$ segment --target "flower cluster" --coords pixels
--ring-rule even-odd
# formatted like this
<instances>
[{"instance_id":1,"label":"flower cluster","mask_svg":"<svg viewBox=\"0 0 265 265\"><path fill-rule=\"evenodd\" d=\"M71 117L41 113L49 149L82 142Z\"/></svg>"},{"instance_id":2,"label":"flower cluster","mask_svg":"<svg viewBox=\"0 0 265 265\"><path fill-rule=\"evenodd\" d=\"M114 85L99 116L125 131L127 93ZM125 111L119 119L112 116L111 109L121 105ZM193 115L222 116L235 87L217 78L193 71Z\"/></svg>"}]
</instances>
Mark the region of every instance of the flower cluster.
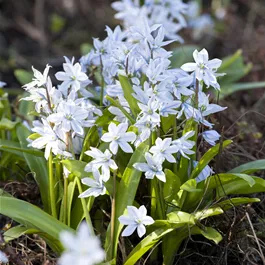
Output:
<instances>
[{"instance_id":1,"label":"flower cluster","mask_svg":"<svg viewBox=\"0 0 265 265\"><path fill-rule=\"evenodd\" d=\"M45 158L48 159L51 151L53 154L66 157L70 157L74 154L79 154L85 134L85 129L94 125L96 118L102 114L100 110L94 104L90 99L92 95L87 89L87 85L91 83L87 75L82 71L80 63L74 63L74 58L71 62L68 58L65 58L66 62L63 64L64 72L59 72L55 75L58 80L63 82L58 87L54 87L48 74L51 66L47 65L43 74L32 67L34 75L33 81L25 85L24 89L29 93L28 97L22 99L35 102L35 109L41 120L34 121L32 131L36 133L38 137L29 143L32 147L40 149L45 148Z\"/></svg>"},{"instance_id":2,"label":"flower cluster","mask_svg":"<svg viewBox=\"0 0 265 265\"><path fill-rule=\"evenodd\" d=\"M140 4L140 1L136 0L123 0L112 3L112 7L118 12L114 17L122 21L125 28L129 28L135 25L136 21L141 17L145 18L150 26L157 24L162 24L165 29L165 34L168 39L174 39L182 42L182 38L177 34L181 29L187 26L187 23L184 15L187 14L188 9L188 5L181 0L152 0L144 1L143 5Z\"/></svg>"},{"instance_id":3,"label":"flower cluster","mask_svg":"<svg viewBox=\"0 0 265 265\"><path fill-rule=\"evenodd\" d=\"M187 159L191 169L196 166L195 155L197 136L214 146L221 136L213 129L213 125L210 115L222 111L226 108L210 102L209 93L204 93L211 87L220 91L218 77L223 74L217 73L222 61L218 59L210 60L206 48L199 51L195 50L193 54L194 62L187 63L177 69L172 69L170 59L172 52L165 50L166 46L178 38L176 34L178 25L185 26L184 14L186 9L186 4L179 0L171 1L146 1L142 7L135 1L128 0L113 3L113 7L119 11L117 17L123 19L126 26L124 30L117 26L113 31L107 26L107 36L104 40L94 39L94 47L89 53L81 58L79 63L65 57L64 70L55 74L56 79L61 82L57 87L52 85L49 75L50 66L48 64L43 73L33 68L34 77L32 82L23 87L30 95L23 100L30 100L36 103L36 111L40 117L39 121L34 121L32 130L35 134L31 138L31 146L40 149L45 149L46 160L51 152L55 155L76 159L76 155L80 154L87 128L96 126L100 141L98 145L85 152L90 158L84 170L91 173L91 177L83 178L82 183L90 187L80 194L80 198L92 196L96 197L106 194L106 183L119 170L116 159L118 152L133 153L135 148L145 142L149 144L149 149L144 155L145 161L132 164L133 168L144 173L147 180L156 178L163 182L167 182L165 171L166 165L179 164L182 158ZM146 208L142 205L139 210L132 206L127 206L129 217L121 216L119 220L123 225L130 225L124 230L123 235L129 236L136 228L140 237L145 233L145 225L152 224L153 219L146 216ZM100 108L104 108L115 117L112 121L107 126L99 126L95 121L103 114ZM195 180L199 183L214 172L207 165ZM187 121L196 122L198 130L183 130ZM124 88L124 81L130 87L129 93ZM164 20L171 24L167 26L160 24ZM144 15L138 18L139 12ZM99 101L99 107L94 103ZM169 126L164 125L169 122Z\"/></svg>"}]
</instances>

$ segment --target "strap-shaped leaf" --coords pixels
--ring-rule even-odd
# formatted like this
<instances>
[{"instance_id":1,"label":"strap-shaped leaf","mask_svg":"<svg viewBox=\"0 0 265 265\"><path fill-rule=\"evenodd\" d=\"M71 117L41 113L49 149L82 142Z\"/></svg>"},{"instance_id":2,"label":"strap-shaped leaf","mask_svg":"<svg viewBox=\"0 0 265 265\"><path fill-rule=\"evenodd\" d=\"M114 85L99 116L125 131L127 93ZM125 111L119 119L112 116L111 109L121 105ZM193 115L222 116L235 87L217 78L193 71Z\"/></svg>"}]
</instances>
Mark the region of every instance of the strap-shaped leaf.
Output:
<instances>
[{"instance_id":1,"label":"strap-shaped leaf","mask_svg":"<svg viewBox=\"0 0 265 265\"><path fill-rule=\"evenodd\" d=\"M44 207L45 211L49 211L49 199L47 191L49 190L48 181L48 177L47 164L46 160L42 157L38 157L33 154L25 153L23 153L23 154L28 166L33 174L38 185L40 190L41 197ZM24 126L23 125L19 125L18 127L17 125L17 135L20 142L21 148L25 149L28 148L28 143L26 139L30 134L29 130Z\"/></svg>"},{"instance_id":2,"label":"strap-shaped leaf","mask_svg":"<svg viewBox=\"0 0 265 265\"><path fill-rule=\"evenodd\" d=\"M217 144L217 145L208 150L202 157L195 168L193 170L190 178L196 178L199 174L205 167L219 152L220 148L220 144ZM222 148L224 148L231 144L232 142L231 140L227 140L222 143Z\"/></svg>"},{"instance_id":3,"label":"strap-shaped leaf","mask_svg":"<svg viewBox=\"0 0 265 265\"><path fill-rule=\"evenodd\" d=\"M136 192L141 178L142 172L137 170L132 166L136 163L140 162L144 162L144 153L148 151L148 146L143 142L135 151L132 156L130 160L128 165L125 170L121 180L117 188L116 199L115 211L114 234L113 251L114 252L110 253L110 239L111 237L110 232L110 228L108 229L107 234L105 245L105 249L108 249L107 255L108 261L116 257L117 248L119 235L122 229L123 225L119 223L118 218L123 214L125 210L128 205L132 205L135 198Z\"/></svg>"},{"instance_id":4,"label":"strap-shaped leaf","mask_svg":"<svg viewBox=\"0 0 265 265\"><path fill-rule=\"evenodd\" d=\"M51 216L39 208L27 202L11 197L4 196L0 196L0 213L11 218L12 219L23 225L28 229L36 229L40 231L49 235L51 240L52 239L59 242L59 235L63 230L74 231L70 228L56 219ZM58 242L58 250L62 251L62 247Z\"/></svg>"},{"instance_id":5,"label":"strap-shaped leaf","mask_svg":"<svg viewBox=\"0 0 265 265\"><path fill-rule=\"evenodd\" d=\"M260 159L262 160L258 160L246 163L235 168L229 171L229 173L240 173L251 174L260 170L265 170L265 159Z\"/></svg>"},{"instance_id":6,"label":"strap-shaped leaf","mask_svg":"<svg viewBox=\"0 0 265 265\"><path fill-rule=\"evenodd\" d=\"M137 104L137 101L132 95L134 92L132 88L132 86L127 76L119 75L119 80L123 90L125 99L126 99L134 116L134 117L138 117L137 116L140 111L140 110Z\"/></svg>"},{"instance_id":7,"label":"strap-shaped leaf","mask_svg":"<svg viewBox=\"0 0 265 265\"><path fill-rule=\"evenodd\" d=\"M231 198L227 200L222 201L217 203L216 206L222 208L223 210L227 210L234 207L244 204L247 204L256 202L260 202L260 199L256 198L240 197L236 198Z\"/></svg>"}]
</instances>

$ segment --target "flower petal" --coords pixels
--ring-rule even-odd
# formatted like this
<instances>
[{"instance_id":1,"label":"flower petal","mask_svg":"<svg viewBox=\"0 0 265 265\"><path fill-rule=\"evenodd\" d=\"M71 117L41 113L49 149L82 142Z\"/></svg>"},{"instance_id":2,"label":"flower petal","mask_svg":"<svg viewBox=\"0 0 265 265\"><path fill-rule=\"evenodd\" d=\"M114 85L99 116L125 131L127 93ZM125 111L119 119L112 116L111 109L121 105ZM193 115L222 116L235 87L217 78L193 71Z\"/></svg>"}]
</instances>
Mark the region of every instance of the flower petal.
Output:
<instances>
[{"instance_id":1,"label":"flower petal","mask_svg":"<svg viewBox=\"0 0 265 265\"><path fill-rule=\"evenodd\" d=\"M137 224L133 225L130 225L126 227L122 233L122 236L129 236L134 232L137 227Z\"/></svg>"},{"instance_id":2,"label":"flower petal","mask_svg":"<svg viewBox=\"0 0 265 265\"><path fill-rule=\"evenodd\" d=\"M137 228L137 232L139 237L141 238L146 232L146 229L144 225L143 224L139 224Z\"/></svg>"}]
</instances>

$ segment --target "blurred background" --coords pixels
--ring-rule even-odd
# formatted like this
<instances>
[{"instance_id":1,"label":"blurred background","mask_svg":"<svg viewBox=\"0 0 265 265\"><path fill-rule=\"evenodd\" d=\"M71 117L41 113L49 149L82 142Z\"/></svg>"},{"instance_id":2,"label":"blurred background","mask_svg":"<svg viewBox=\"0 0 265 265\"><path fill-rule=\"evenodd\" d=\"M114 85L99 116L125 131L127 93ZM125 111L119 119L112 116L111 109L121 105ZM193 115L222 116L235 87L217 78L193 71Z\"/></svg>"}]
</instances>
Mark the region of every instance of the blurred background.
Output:
<instances>
[{"instance_id":1,"label":"blurred background","mask_svg":"<svg viewBox=\"0 0 265 265\"><path fill-rule=\"evenodd\" d=\"M115 12L111 7L112 0L0 0L0 80L5 80L9 87L17 87L18 83L13 74L15 69L19 68L28 69L33 65L37 68L41 69L48 63L55 67L63 62L62 56L74 56L78 59L81 54L82 43L92 43L92 37L104 38L105 34L104 30L106 24L113 28L120 22L114 19ZM189 28L181 31L180 36L184 36L185 44L197 44L201 47L207 48L212 56L223 57L242 49L245 62L254 64L248 80L255 81L262 80L265 64L265 9L264 0L202 0L202 10L192 10L192 19L195 29ZM199 21L196 16L204 16Z\"/></svg>"}]
</instances>

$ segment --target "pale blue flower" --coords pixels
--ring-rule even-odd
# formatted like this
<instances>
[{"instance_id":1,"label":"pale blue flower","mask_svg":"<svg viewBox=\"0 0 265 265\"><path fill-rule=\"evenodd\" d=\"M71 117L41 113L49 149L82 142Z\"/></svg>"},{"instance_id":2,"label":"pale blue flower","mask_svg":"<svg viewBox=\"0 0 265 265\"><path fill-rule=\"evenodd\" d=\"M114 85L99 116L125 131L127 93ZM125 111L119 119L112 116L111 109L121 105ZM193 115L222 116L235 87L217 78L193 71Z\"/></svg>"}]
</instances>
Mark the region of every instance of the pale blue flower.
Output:
<instances>
[{"instance_id":1,"label":"pale blue flower","mask_svg":"<svg viewBox=\"0 0 265 265\"><path fill-rule=\"evenodd\" d=\"M137 229L138 236L141 238L146 232L146 230L145 226L153 224L154 222L153 218L149 216L147 216L147 210L143 204L139 209L133 206L127 206L128 215L123 215L118 218L119 222L123 225L127 225L122 234L122 236L129 236Z\"/></svg>"}]
</instances>

